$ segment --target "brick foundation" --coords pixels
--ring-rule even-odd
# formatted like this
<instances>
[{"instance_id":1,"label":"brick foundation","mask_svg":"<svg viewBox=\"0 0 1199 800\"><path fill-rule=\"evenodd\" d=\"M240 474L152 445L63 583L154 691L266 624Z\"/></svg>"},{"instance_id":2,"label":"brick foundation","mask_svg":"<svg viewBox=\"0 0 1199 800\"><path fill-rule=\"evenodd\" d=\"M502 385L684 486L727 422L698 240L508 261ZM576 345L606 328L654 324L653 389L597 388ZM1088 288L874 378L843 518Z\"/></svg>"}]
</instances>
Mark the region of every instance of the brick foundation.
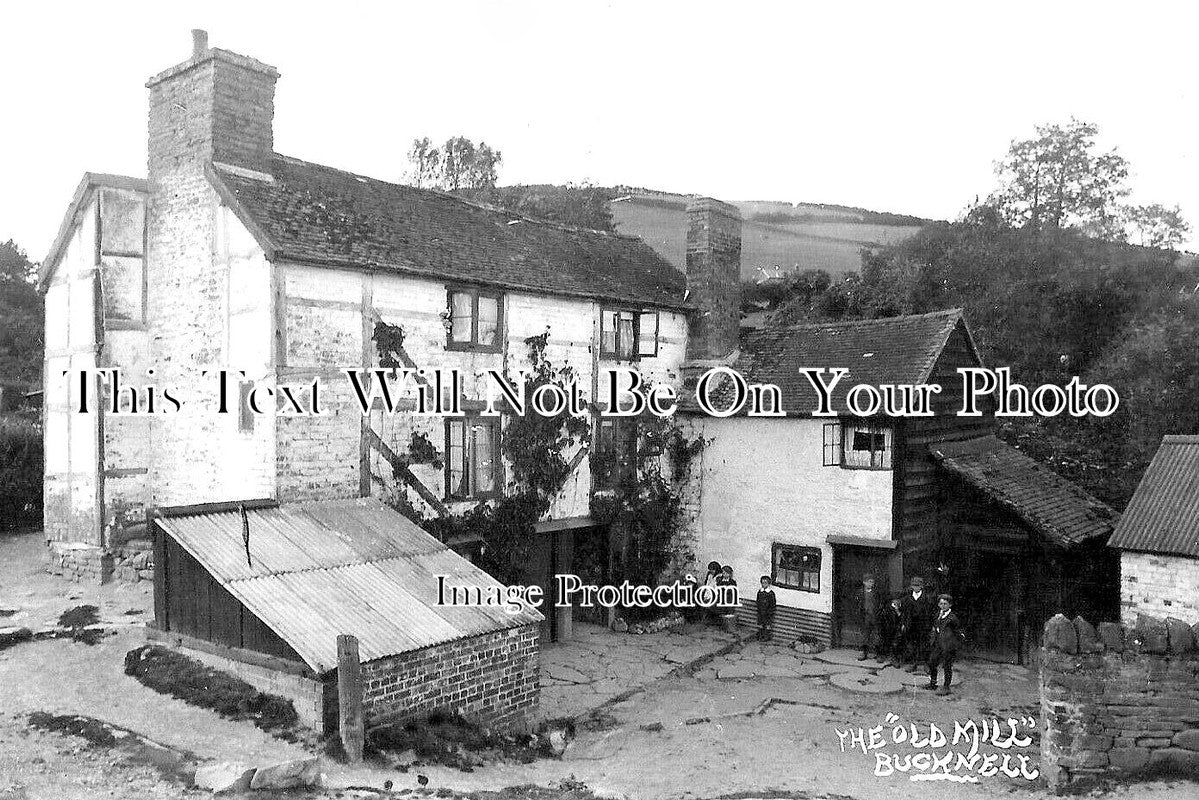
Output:
<instances>
[{"instance_id":1,"label":"brick foundation","mask_svg":"<svg viewBox=\"0 0 1199 800\"><path fill-rule=\"evenodd\" d=\"M1054 789L1107 777L1167 772L1199 777L1199 654L1196 647L1196 631L1179 620L1142 617L1134 628L1104 622L1097 630L1080 618L1072 622L1059 614L1046 623L1041 665L1042 771Z\"/></svg>"},{"instance_id":2,"label":"brick foundation","mask_svg":"<svg viewBox=\"0 0 1199 800\"><path fill-rule=\"evenodd\" d=\"M533 722L539 702L539 625L520 627L451 642L365 663L362 667L364 717L368 727L416 718L434 711L450 711L470 720L498 729L524 729Z\"/></svg>"}]
</instances>

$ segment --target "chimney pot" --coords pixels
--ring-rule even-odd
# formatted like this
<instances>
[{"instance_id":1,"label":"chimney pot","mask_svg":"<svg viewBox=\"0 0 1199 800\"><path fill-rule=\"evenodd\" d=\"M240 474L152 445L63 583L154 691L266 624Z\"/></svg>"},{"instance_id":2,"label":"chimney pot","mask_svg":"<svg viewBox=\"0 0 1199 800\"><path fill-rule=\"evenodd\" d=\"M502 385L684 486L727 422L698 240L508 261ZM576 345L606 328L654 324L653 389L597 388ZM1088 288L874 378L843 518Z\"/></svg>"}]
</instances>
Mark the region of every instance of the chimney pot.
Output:
<instances>
[{"instance_id":1,"label":"chimney pot","mask_svg":"<svg viewBox=\"0 0 1199 800\"><path fill-rule=\"evenodd\" d=\"M193 57L198 58L204 56L208 50L208 34L206 30L200 29L191 30L193 42Z\"/></svg>"}]
</instances>

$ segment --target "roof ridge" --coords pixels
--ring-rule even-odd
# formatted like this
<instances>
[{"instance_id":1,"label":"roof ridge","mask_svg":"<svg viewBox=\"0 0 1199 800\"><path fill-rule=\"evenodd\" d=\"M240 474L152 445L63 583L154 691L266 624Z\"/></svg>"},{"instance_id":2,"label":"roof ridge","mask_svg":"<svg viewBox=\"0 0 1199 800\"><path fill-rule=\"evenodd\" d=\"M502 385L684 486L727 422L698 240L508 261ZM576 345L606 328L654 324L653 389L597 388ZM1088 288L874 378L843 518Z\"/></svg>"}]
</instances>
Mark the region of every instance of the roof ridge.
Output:
<instances>
[{"instance_id":1,"label":"roof ridge","mask_svg":"<svg viewBox=\"0 0 1199 800\"><path fill-rule=\"evenodd\" d=\"M1199 435L1173 434L1163 436L1162 444L1199 444Z\"/></svg>"},{"instance_id":2,"label":"roof ridge","mask_svg":"<svg viewBox=\"0 0 1199 800\"><path fill-rule=\"evenodd\" d=\"M591 233L611 238L634 241L642 241L640 237L634 235L607 231L564 223L528 215L502 206L468 199L443 190L415 186L384 180L338 168L278 153L272 153L275 158L346 175L353 178L425 193L447 199L494 214L502 214L522 221L554 228L569 232Z\"/></svg>"},{"instance_id":3,"label":"roof ridge","mask_svg":"<svg viewBox=\"0 0 1199 800\"><path fill-rule=\"evenodd\" d=\"M821 322L807 322L781 326L768 326L758 330L794 330L808 328L824 328L837 326L846 327L861 327L943 316L947 318L951 316L958 317L964 316L964 309L960 307L946 309L918 314L900 315L895 316L853 320L832 320Z\"/></svg>"}]
</instances>

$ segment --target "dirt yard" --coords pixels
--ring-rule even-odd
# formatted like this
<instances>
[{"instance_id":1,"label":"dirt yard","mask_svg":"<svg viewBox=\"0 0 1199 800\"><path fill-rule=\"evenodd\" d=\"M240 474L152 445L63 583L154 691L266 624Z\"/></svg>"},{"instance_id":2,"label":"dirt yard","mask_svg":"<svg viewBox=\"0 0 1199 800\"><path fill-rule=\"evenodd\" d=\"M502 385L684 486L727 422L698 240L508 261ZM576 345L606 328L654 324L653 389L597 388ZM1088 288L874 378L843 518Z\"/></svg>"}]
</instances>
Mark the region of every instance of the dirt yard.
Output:
<instances>
[{"instance_id":1,"label":"dirt yard","mask_svg":"<svg viewBox=\"0 0 1199 800\"><path fill-rule=\"evenodd\" d=\"M983 664L963 665L959 692L945 699L909 685L890 695L869 692L878 679L906 679L888 672L876 677L845 656L803 657L784 647L749 642L689 674L663 677L624 701L605 706L583 725L561 759L477 767L471 772L421 764L403 771L325 764L328 797L428 795L447 797L542 798L627 797L635 800L793 798L879 800L1048 795L1042 781L994 774L971 784L910 779L910 774L875 775L877 754L912 755L910 743L894 744L895 729L916 724L918 736L928 737L931 722L950 735L956 721L1037 717L1035 675L1017 668ZM124 653L144 642L139 626L151 616L149 584L84 587L42 573L40 536L0 537L0 625L46 626L65 610L84 603L98 606L100 618L118 630L93 646L65 639L21 643L0 652L0 798L162 798L207 796L121 751L93 747L78 737L30 729L29 713L82 714L122 726L171 749L200 759L269 763L310 755L304 746L280 741L247 722L233 722L148 689L123 673ZM1195 797L1195 784L1157 784L1109 788L1108 796L1179 800ZM1027 757L1027 770L1035 771L1038 758L1035 722L1003 752ZM861 728L864 744L873 725L886 740L885 747L850 746L850 732ZM579 671L595 657L579 647ZM531 785L550 788L539 791L517 788Z\"/></svg>"}]
</instances>

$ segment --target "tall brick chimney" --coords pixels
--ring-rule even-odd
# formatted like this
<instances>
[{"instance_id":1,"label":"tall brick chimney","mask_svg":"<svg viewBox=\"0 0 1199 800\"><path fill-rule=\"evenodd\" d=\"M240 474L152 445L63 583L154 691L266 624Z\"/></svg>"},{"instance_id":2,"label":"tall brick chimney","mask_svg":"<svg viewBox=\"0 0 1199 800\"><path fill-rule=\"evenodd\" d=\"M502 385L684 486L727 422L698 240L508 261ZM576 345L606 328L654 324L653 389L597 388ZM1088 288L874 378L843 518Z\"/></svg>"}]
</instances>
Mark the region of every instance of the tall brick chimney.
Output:
<instances>
[{"instance_id":1,"label":"tall brick chimney","mask_svg":"<svg viewBox=\"0 0 1199 800\"><path fill-rule=\"evenodd\" d=\"M148 164L149 198L146 221L146 323L149 336L149 357L158 384L173 387L179 397L188 398L191 413L155 416L150 422L154 446L147 455L151 506L174 505L237 499L245 489L241 471L226 469L231 452L241 452L236 424L210 408L214 395L211 376L216 369L243 366L230 363L227 323L231 298L230 268L223 245L226 228L216 189L205 172L212 161L269 175L273 148L274 88L279 73L272 67L245 56L209 47L205 31L193 31L191 57L149 80ZM267 452L266 432L259 452Z\"/></svg>"},{"instance_id":2,"label":"tall brick chimney","mask_svg":"<svg viewBox=\"0 0 1199 800\"><path fill-rule=\"evenodd\" d=\"M151 183L160 175L181 167L200 165L207 161L215 161L266 172L273 152L273 121L275 84L279 74L275 68L245 56L208 46L206 31L193 30L193 53L189 59L155 76L146 84L150 92L148 172Z\"/></svg>"},{"instance_id":3,"label":"tall brick chimney","mask_svg":"<svg viewBox=\"0 0 1199 800\"><path fill-rule=\"evenodd\" d=\"M697 198L687 206L688 226L686 245L686 282L689 300L698 307L690 328L688 360L719 360L738 348L741 297L740 284L742 217L734 206L709 198Z\"/></svg>"}]
</instances>

